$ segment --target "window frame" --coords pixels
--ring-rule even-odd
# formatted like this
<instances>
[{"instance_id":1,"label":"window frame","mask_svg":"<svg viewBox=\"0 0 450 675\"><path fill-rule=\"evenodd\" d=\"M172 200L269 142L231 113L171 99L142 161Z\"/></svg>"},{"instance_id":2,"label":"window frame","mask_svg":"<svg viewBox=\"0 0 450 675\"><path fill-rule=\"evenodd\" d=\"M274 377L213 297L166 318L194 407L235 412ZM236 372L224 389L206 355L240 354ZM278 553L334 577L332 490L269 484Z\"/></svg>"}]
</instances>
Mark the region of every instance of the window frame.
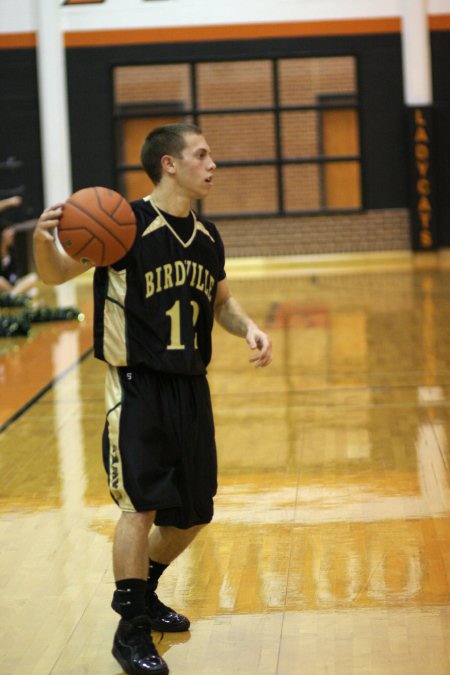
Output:
<instances>
[{"instance_id":1,"label":"window frame","mask_svg":"<svg viewBox=\"0 0 450 675\"><path fill-rule=\"evenodd\" d=\"M350 53L340 54L312 54L305 56L295 55L249 56L245 58L236 58L228 57L208 59L203 58L165 62L137 63L133 64L143 66L184 65L189 67L191 96L191 108L184 107L184 102L138 102L130 104L113 104L116 143L119 136L120 120L133 116L138 116L137 110L146 111L145 117L160 117L166 114L174 116L174 106L178 106L176 114L180 114L180 121L191 122L198 125L201 117L208 116L240 114L269 113L274 115L275 155L272 159L222 160L216 161L218 169L227 168L261 166L274 166L276 174L277 205L274 211L234 213L212 213L208 209L208 215L217 220L224 219L282 217L344 213L358 213L364 210L365 197L363 171L363 150L361 130L361 106L359 96L359 63L356 55ZM271 62L273 106L221 108L198 108L198 95L197 67L208 63L236 63L250 61L266 61ZM359 154L354 155L330 156L318 151L317 156L284 157L282 147L282 113L287 112L316 112L319 118L318 125L318 139L321 143L320 115L323 111L349 109L357 111L358 127ZM355 73L355 92L321 92L317 94L315 103L295 105L280 105L279 62L288 60L337 58L348 57L354 59ZM334 162L359 162L359 190L361 197L361 205L353 207L335 207L327 208L324 204L324 166ZM287 210L285 204L285 194L283 168L290 165L317 165L319 172L320 207L312 209ZM139 164L125 164L116 162L116 179L117 185L121 183L120 174L126 171L143 171ZM329 103L326 99L351 99L355 102ZM196 207L200 215L203 211L202 202L197 202ZM126 68L132 64L116 64L113 68ZM113 83L113 101L116 99Z\"/></svg>"}]
</instances>

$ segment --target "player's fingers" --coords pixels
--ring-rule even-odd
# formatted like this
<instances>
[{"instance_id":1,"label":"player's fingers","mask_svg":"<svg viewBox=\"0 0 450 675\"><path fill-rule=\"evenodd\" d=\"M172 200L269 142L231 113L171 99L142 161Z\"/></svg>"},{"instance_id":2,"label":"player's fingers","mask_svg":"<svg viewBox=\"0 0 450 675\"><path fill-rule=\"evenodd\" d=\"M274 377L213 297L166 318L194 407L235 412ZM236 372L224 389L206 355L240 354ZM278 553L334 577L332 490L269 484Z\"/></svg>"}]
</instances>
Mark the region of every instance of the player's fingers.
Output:
<instances>
[{"instance_id":1,"label":"player's fingers","mask_svg":"<svg viewBox=\"0 0 450 675\"><path fill-rule=\"evenodd\" d=\"M54 220L58 221L61 215L62 215L62 211L57 209L53 210L47 210L42 213L38 220L38 225L45 224L46 224L50 221Z\"/></svg>"},{"instance_id":2,"label":"player's fingers","mask_svg":"<svg viewBox=\"0 0 450 675\"><path fill-rule=\"evenodd\" d=\"M58 218L51 218L45 220L43 219L39 221L37 226L36 228L36 232L38 233L40 232L49 233L53 230L58 226L59 220Z\"/></svg>"},{"instance_id":3,"label":"player's fingers","mask_svg":"<svg viewBox=\"0 0 450 675\"><path fill-rule=\"evenodd\" d=\"M253 363L256 367L264 367L270 364L272 360L272 358L271 354L267 354L265 357L260 354L257 355L249 358L249 362Z\"/></svg>"},{"instance_id":4,"label":"player's fingers","mask_svg":"<svg viewBox=\"0 0 450 675\"><path fill-rule=\"evenodd\" d=\"M263 367L268 365L271 363L272 359L272 346L270 342L269 343L264 350L260 351L258 365Z\"/></svg>"},{"instance_id":5,"label":"player's fingers","mask_svg":"<svg viewBox=\"0 0 450 675\"><path fill-rule=\"evenodd\" d=\"M57 203L55 204L50 206L45 209L44 208L44 213L57 210L62 209L64 205L64 203Z\"/></svg>"},{"instance_id":6,"label":"player's fingers","mask_svg":"<svg viewBox=\"0 0 450 675\"><path fill-rule=\"evenodd\" d=\"M264 357L267 355L271 353L272 347L271 341L265 336L264 339L262 339L258 345L259 350L262 357Z\"/></svg>"},{"instance_id":7,"label":"player's fingers","mask_svg":"<svg viewBox=\"0 0 450 675\"><path fill-rule=\"evenodd\" d=\"M45 225L45 227L57 226L62 215L63 210L61 205L55 205L54 207L50 207L43 212L39 218L38 225Z\"/></svg>"},{"instance_id":8,"label":"player's fingers","mask_svg":"<svg viewBox=\"0 0 450 675\"><path fill-rule=\"evenodd\" d=\"M58 226L60 218L62 214L62 205L54 205L44 210L37 223L34 235L37 239L49 240L53 240L53 230Z\"/></svg>"}]
</instances>

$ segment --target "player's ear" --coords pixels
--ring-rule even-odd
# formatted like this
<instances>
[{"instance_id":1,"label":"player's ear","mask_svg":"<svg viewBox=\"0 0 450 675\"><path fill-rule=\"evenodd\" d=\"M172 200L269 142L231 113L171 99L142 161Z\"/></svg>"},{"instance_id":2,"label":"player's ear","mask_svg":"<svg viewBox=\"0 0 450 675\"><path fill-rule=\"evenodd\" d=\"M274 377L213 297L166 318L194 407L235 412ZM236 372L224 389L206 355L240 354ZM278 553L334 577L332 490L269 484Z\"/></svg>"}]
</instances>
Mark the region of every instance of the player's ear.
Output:
<instances>
[{"instance_id":1,"label":"player's ear","mask_svg":"<svg viewBox=\"0 0 450 675\"><path fill-rule=\"evenodd\" d=\"M171 175L175 174L176 170L173 156L169 155L164 155L161 159L161 164L163 171L165 171Z\"/></svg>"}]
</instances>

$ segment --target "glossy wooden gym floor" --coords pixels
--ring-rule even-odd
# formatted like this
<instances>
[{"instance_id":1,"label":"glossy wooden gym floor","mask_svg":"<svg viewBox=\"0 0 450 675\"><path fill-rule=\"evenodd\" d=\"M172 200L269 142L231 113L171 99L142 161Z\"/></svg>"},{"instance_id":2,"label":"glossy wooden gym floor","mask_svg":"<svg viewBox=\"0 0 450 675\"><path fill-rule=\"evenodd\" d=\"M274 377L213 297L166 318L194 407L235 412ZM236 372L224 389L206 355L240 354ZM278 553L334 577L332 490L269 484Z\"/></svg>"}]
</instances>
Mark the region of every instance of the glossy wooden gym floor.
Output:
<instances>
[{"instance_id":1,"label":"glossy wooden gym floor","mask_svg":"<svg viewBox=\"0 0 450 675\"><path fill-rule=\"evenodd\" d=\"M272 336L275 360L269 369L255 371L248 363L247 345L216 327L214 358L210 373L219 449L220 481L215 520L165 574L160 585L160 597L192 618L191 632L177 636L154 634L173 675L402 675L450 673L450 533L449 449L450 429L450 271L418 268L407 262L398 268L366 266L314 271L303 266L267 274L262 266L230 274L233 293ZM111 542L118 513L107 492L99 451L103 417L103 365L88 355L91 330L90 283L88 278L56 294L45 290L46 302L75 301L87 313L84 323L57 323L34 327L30 338L0 340L1 421L0 554L0 675L118 675L120 669L109 652L117 619L109 605L114 586L111 568Z\"/></svg>"}]
</instances>

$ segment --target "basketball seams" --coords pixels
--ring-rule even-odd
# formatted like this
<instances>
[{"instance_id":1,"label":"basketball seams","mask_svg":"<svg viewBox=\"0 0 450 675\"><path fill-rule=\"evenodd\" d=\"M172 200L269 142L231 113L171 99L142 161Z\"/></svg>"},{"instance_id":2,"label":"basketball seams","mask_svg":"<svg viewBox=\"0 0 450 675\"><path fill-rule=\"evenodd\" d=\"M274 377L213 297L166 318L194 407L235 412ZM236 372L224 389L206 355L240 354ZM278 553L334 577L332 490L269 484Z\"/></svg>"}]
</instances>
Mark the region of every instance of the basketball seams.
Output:
<instances>
[{"instance_id":1,"label":"basketball seams","mask_svg":"<svg viewBox=\"0 0 450 675\"><path fill-rule=\"evenodd\" d=\"M115 221L114 216L114 215L121 205L124 200L122 196L118 195L119 198L115 207L111 212L112 213L108 213ZM98 200L100 209L104 211L104 206L101 197L97 188L95 188L95 190Z\"/></svg>"},{"instance_id":2,"label":"basketball seams","mask_svg":"<svg viewBox=\"0 0 450 675\"><path fill-rule=\"evenodd\" d=\"M70 256L77 260L88 258L95 266L103 266L110 265L123 257L133 245L137 232L136 220L131 206L123 196L113 190L102 187L91 187L80 190L67 199L65 203L66 207L58 226L58 230L63 247Z\"/></svg>"},{"instance_id":3,"label":"basketball seams","mask_svg":"<svg viewBox=\"0 0 450 675\"><path fill-rule=\"evenodd\" d=\"M93 243L99 245L102 251L101 258L101 263L102 265L105 258L105 243L100 239L91 233L90 239L84 242L75 250L71 250L69 255L78 257L90 247ZM85 228L79 228L75 229L73 228L71 229L67 229L62 231L62 235L65 232L69 233L72 232L90 232ZM64 249L68 252L64 245L64 241L60 241ZM61 240L61 235L59 235L60 239ZM85 257L89 257L87 254Z\"/></svg>"},{"instance_id":4,"label":"basketball seams","mask_svg":"<svg viewBox=\"0 0 450 675\"><path fill-rule=\"evenodd\" d=\"M135 219L134 221L125 223L118 220L117 220L113 214L118 210L116 209L111 213L107 212L104 208L105 207L101 206L101 210L119 227L127 227L134 226L135 224ZM119 204L120 208L121 204Z\"/></svg>"},{"instance_id":5,"label":"basketball seams","mask_svg":"<svg viewBox=\"0 0 450 675\"><path fill-rule=\"evenodd\" d=\"M97 199L99 209L109 217L120 227L126 227L134 224L134 220L130 223L123 223L116 219L114 215L122 205L123 203L127 203L126 201L120 194L112 192L112 196L117 196L116 204L112 211L108 211L102 201L101 192L100 194L99 188L93 188L95 192Z\"/></svg>"},{"instance_id":6,"label":"basketball seams","mask_svg":"<svg viewBox=\"0 0 450 675\"><path fill-rule=\"evenodd\" d=\"M79 256L85 253L84 257L91 259L88 253L86 253L86 249L94 242L99 244L101 248L102 253L101 254L101 259L100 264L102 267L105 257L105 245L103 241L93 236L92 236L90 240L81 246L78 250L73 252L73 255Z\"/></svg>"},{"instance_id":7,"label":"basketball seams","mask_svg":"<svg viewBox=\"0 0 450 675\"><path fill-rule=\"evenodd\" d=\"M98 225L114 239L121 247L125 252L127 249L126 245L109 229L107 225L98 220L92 213L86 210L81 206L74 202L69 199L66 203L71 205L71 206L79 211L89 218ZM89 230L87 227L83 228L84 227L70 228L70 227L66 230L69 231L75 229L84 229L89 232ZM66 229L63 223L62 226L62 230ZM108 216L110 215L105 212ZM131 226L131 224L126 226Z\"/></svg>"}]
</instances>

